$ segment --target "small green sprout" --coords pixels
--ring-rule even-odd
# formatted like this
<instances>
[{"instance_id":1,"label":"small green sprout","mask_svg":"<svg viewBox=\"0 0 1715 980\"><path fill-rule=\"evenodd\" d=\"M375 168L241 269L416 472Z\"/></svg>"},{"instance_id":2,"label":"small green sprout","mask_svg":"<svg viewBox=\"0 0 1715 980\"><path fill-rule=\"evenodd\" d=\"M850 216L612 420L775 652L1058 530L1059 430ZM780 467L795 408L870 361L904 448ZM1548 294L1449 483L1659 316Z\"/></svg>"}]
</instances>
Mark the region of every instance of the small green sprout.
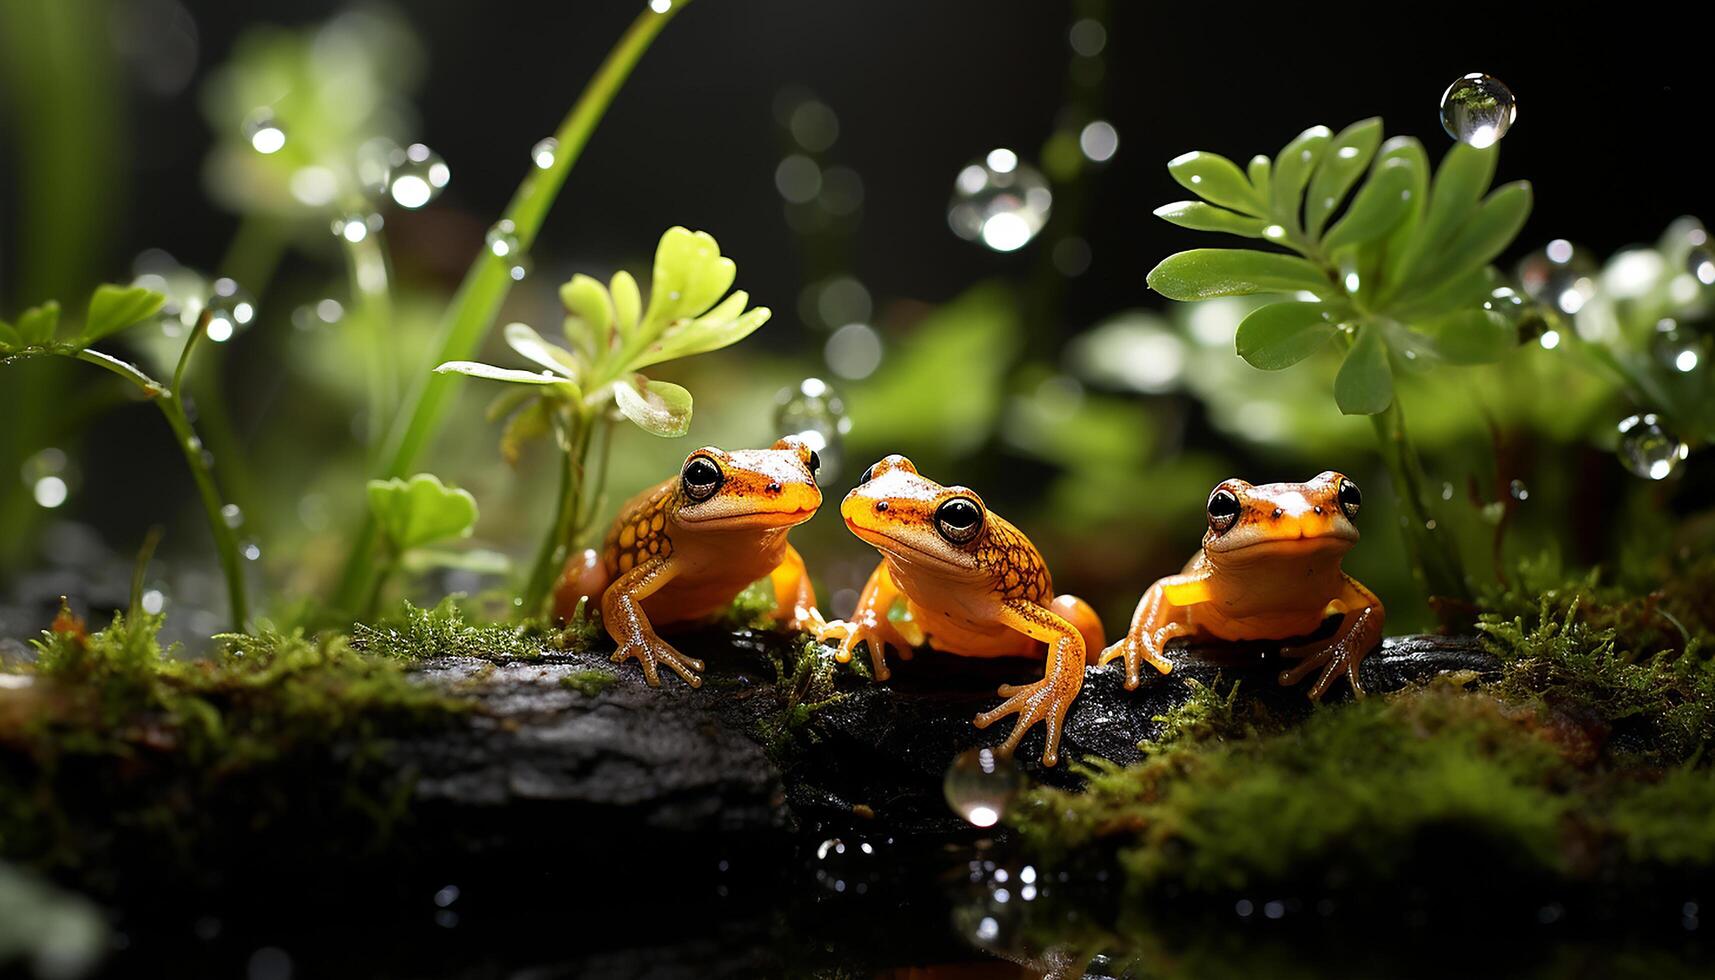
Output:
<instances>
[{"instance_id":1,"label":"small green sprout","mask_svg":"<svg viewBox=\"0 0 1715 980\"><path fill-rule=\"evenodd\" d=\"M369 503L387 546L388 558L383 574L379 577L369 611L373 610L383 588L405 553L417 548L450 539L470 536L478 517L477 502L467 490L447 487L433 474L419 473L407 480L371 480L367 485Z\"/></svg>"},{"instance_id":2,"label":"small green sprout","mask_svg":"<svg viewBox=\"0 0 1715 980\"><path fill-rule=\"evenodd\" d=\"M693 396L682 386L645 377L643 368L730 346L759 328L771 316L767 307L748 308L749 295L741 290L728 294L736 275L736 263L721 254L714 237L673 226L659 240L647 308L633 276L621 270L606 284L579 274L561 287L560 295L567 312L562 328L570 349L551 344L525 323L510 323L503 332L509 347L541 370L523 370L470 361L449 361L435 370L518 385L495 400L488 411L491 420L507 419L501 438L502 456L515 464L525 440L552 433L564 456L558 516L548 532L525 592L524 614L538 615L567 550L586 532L598 507L602 472L590 479L585 464L599 431L605 459L615 412L654 436L677 437L689 431Z\"/></svg>"},{"instance_id":3,"label":"small green sprout","mask_svg":"<svg viewBox=\"0 0 1715 980\"><path fill-rule=\"evenodd\" d=\"M1382 141L1382 120L1371 117L1335 134L1323 125L1307 129L1272 159L1258 155L1245 172L1225 157L1205 152L1187 153L1168 163L1174 178L1203 199L1169 204L1155 213L1180 226L1259 239L1285 250L1195 248L1166 257L1148 275L1149 286L1172 299L1184 301L1255 294L1282 293L1282 301L1260 307L1245 318L1235 334L1236 351L1247 363L1265 370L1280 370L1319 352L1338 336L1344 351L1333 394L1342 413L1374 416L1380 445L1404 504L1413 516L1407 538L1417 573L1431 594L1464 598L1469 592L1457 554L1429 517L1422 464L1409 444L1394 389L1395 373L1443 363L1472 364L1495 361L1517 345L1517 326L1489 302L1501 277L1490 265L1519 232L1531 208L1531 188L1525 181L1507 184L1488 194L1496 163L1497 149L1455 144L1433 175L1423 146L1410 136Z\"/></svg>"},{"instance_id":4,"label":"small green sprout","mask_svg":"<svg viewBox=\"0 0 1715 980\"><path fill-rule=\"evenodd\" d=\"M207 330L210 315L206 309L181 351L170 388L131 363L94 349L90 345L150 319L159 312L167 299L161 294L140 286L101 284L92 294L81 328L71 331L61 331L59 303L52 300L21 313L15 325L0 321L0 366L39 355L65 357L96 365L138 386L161 410L173 432L199 491L227 584L231 615L236 629L242 629L248 618L248 606L236 535L223 516L224 503L183 401L183 383L193 350Z\"/></svg>"}]
</instances>

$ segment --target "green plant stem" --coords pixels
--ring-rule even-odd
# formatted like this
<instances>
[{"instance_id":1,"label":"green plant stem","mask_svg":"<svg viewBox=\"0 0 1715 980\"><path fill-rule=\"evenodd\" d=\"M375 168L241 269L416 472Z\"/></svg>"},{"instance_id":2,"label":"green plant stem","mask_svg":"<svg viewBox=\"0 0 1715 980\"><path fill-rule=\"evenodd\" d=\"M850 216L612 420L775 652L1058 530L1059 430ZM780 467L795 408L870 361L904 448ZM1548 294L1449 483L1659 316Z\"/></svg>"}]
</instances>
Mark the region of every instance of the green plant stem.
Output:
<instances>
[{"instance_id":1,"label":"green plant stem","mask_svg":"<svg viewBox=\"0 0 1715 980\"><path fill-rule=\"evenodd\" d=\"M1421 460L1409 439L1398 392L1387 409L1370 417L1377 434L1378 447L1390 474L1403 515L1405 543L1414 573L1429 596L1468 602L1471 596L1458 554L1449 536L1434 520L1429 509L1425 492L1426 477Z\"/></svg>"},{"instance_id":2,"label":"green plant stem","mask_svg":"<svg viewBox=\"0 0 1715 980\"><path fill-rule=\"evenodd\" d=\"M555 421L556 441L562 446L560 482L554 519L539 549L523 598L522 610L526 617L545 614L552 585L572 546L581 506L581 496L584 486L584 460L589 448L593 420L586 409L575 414L567 421Z\"/></svg>"},{"instance_id":3,"label":"green plant stem","mask_svg":"<svg viewBox=\"0 0 1715 980\"><path fill-rule=\"evenodd\" d=\"M680 0L663 13L645 10L618 41L557 130L555 161L547 170L532 169L519 186L503 217L511 221L522 248L528 250L573 166L611 102L653 39L690 0ZM468 271L441 322L438 350L427 366L472 357L491 326L512 282L505 262L484 248ZM380 478L403 477L443 423L455 385L455 376L422 371L415 376L382 446L374 472ZM342 609L350 609L372 575L379 531L371 516L357 534L334 601Z\"/></svg>"},{"instance_id":4,"label":"green plant stem","mask_svg":"<svg viewBox=\"0 0 1715 980\"><path fill-rule=\"evenodd\" d=\"M383 553L382 562L371 589L365 601L360 618L365 621L373 621L376 617L385 588L397 571L402 557L393 547L383 545L382 549Z\"/></svg>"},{"instance_id":5,"label":"green plant stem","mask_svg":"<svg viewBox=\"0 0 1715 980\"><path fill-rule=\"evenodd\" d=\"M364 337L367 381L367 427L371 454L378 452L391 414L398 402L398 370L390 346L393 314L390 271L384 239L380 231L370 231L358 243L340 237L346 258L355 317Z\"/></svg>"},{"instance_id":6,"label":"green plant stem","mask_svg":"<svg viewBox=\"0 0 1715 980\"><path fill-rule=\"evenodd\" d=\"M209 316L206 310L184 347L175 372L172 392L156 400L174 433L197 488L216 545L217 555L227 586L234 632L243 632L249 619L244 573L235 532L227 523L222 513L224 504L210 468L204 461L202 444L188 418L181 394L185 374L195 347L206 331Z\"/></svg>"}]
</instances>

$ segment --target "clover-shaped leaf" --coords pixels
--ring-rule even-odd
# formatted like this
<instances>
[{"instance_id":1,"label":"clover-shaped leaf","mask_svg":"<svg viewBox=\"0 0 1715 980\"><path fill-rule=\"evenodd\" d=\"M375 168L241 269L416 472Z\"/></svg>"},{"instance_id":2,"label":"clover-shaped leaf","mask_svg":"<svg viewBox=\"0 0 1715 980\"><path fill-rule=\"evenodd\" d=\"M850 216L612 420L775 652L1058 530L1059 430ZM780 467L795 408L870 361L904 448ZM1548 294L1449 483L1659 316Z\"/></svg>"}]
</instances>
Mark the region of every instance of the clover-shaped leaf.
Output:
<instances>
[{"instance_id":1,"label":"clover-shaped leaf","mask_svg":"<svg viewBox=\"0 0 1715 980\"><path fill-rule=\"evenodd\" d=\"M34 346L48 343L52 340L59 323L60 307L58 301L49 301L27 310L18 318L16 326L20 346Z\"/></svg>"},{"instance_id":2,"label":"clover-shaped leaf","mask_svg":"<svg viewBox=\"0 0 1715 980\"><path fill-rule=\"evenodd\" d=\"M385 537L398 554L429 543L470 535L479 516L474 496L465 490L447 487L433 474L419 473L406 480L370 480L367 487L370 506Z\"/></svg>"},{"instance_id":3,"label":"clover-shaped leaf","mask_svg":"<svg viewBox=\"0 0 1715 980\"><path fill-rule=\"evenodd\" d=\"M166 301L166 297L160 293L143 287L108 284L100 284L92 294L79 343L87 345L145 320L158 313Z\"/></svg>"},{"instance_id":4,"label":"clover-shaped leaf","mask_svg":"<svg viewBox=\"0 0 1715 980\"><path fill-rule=\"evenodd\" d=\"M615 400L622 414L648 433L664 437L677 437L688 433L692 411L692 397L684 387L666 382L646 379L641 375L635 375L628 381L622 381L614 385Z\"/></svg>"}]
</instances>

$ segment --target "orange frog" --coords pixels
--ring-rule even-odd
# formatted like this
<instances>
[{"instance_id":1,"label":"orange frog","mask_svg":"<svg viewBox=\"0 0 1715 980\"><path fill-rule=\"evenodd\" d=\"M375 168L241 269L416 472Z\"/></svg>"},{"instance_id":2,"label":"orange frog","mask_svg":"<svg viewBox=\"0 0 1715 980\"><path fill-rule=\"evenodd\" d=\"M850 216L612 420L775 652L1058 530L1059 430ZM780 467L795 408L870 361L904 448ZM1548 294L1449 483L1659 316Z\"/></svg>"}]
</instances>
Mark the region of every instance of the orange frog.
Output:
<instances>
[{"instance_id":1,"label":"orange frog","mask_svg":"<svg viewBox=\"0 0 1715 980\"><path fill-rule=\"evenodd\" d=\"M1198 636L1227 640L1277 640L1316 633L1330 614L1344 617L1333 635L1283 652L1301 661L1280 674L1280 684L1295 684L1320 667L1321 671L1308 696L1318 700L1341 675L1348 677L1356 695L1363 695L1357 666L1380 639L1386 612L1374 593L1342 571L1341 560L1360 537L1353 523L1363 499L1357 484L1330 470L1305 483L1252 484L1232 478L1216 487L1207 501L1208 528L1201 548L1180 574L1159 580L1143 595L1126 636L1101 654L1102 663L1124 656L1127 688L1137 688L1142 661L1165 673L1172 669L1163 648L1173 637Z\"/></svg>"},{"instance_id":2,"label":"orange frog","mask_svg":"<svg viewBox=\"0 0 1715 980\"><path fill-rule=\"evenodd\" d=\"M892 454L869 468L841 505L841 515L854 534L881 551L882 558L863 591L851 620L826 624L817 631L818 639L838 641L837 660L849 662L858 643L866 644L878 680L890 677L884 653L890 644L908 658L914 643L887 615L901 596L910 615L909 632L920 634L932 649L972 657L1042 655L1046 643L1046 668L1042 681L999 689L1006 702L974 719L979 729L1011 714L1019 716L1001 751L1010 755L1030 727L1047 722L1043 765L1054 766L1065 715L1082 686L1088 655L1104 646L1102 629L1093 609L1073 595L1054 596L1047 567L1035 547L1016 527L987 509L975 492L963 487L945 487L921 475L907 458Z\"/></svg>"},{"instance_id":3,"label":"orange frog","mask_svg":"<svg viewBox=\"0 0 1715 980\"><path fill-rule=\"evenodd\" d=\"M621 509L600 553L588 549L570 559L555 589L556 615L569 619L583 597L600 597L603 625L618 646L612 660L638 659L650 686L659 686L659 666L670 668L693 687L700 686L703 663L682 654L656 634L657 627L705 622L726 608L749 584L766 577L772 580L780 620L790 629L812 629L823 624L804 562L786 538L790 529L813 516L823 499L814 477L820 464L817 453L796 437L787 437L768 450L732 451L706 447L689 454L679 474L636 496Z\"/></svg>"}]
</instances>

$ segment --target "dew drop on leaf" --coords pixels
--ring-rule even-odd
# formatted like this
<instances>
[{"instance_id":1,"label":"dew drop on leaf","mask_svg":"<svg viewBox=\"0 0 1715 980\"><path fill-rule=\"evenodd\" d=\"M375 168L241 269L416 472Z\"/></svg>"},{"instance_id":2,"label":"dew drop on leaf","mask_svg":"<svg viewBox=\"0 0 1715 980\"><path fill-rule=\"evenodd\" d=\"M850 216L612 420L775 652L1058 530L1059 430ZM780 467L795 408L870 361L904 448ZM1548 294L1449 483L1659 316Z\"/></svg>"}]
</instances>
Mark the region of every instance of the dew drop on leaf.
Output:
<instances>
[{"instance_id":1,"label":"dew drop on leaf","mask_svg":"<svg viewBox=\"0 0 1715 980\"><path fill-rule=\"evenodd\" d=\"M209 316L207 331L208 340L219 343L227 341L254 321L256 314L255 301L249 293L233 279L222 277L212 282L206 306Z\"/></svg>"},{"instance_id":2,"label":"dew drop on leaf","mask_svg":"<svg viewBox=\"0 0 1715 980\"><path fill-rule=\"evenodd\" d=\"M559 144L555 137L550 136L542 139L533 146L530 154L533 165L539 170L549 170L555 163Z\"/></svg>"},{"instance_id":3,"label":"dew drop on leaf","mask_svg":"<svg viewBox=\"0 0 1715 980\"><path fill-rule=\"evenodd\" d=\"M1689 452L1687 444L1664 428L1654 413L1632 415L1619 423L1619 458L1629 471L1640 477L1652 480L1662 480L1671 475L1686 458Z\"/></svg>"},{"instance_id":4,"label":"dew drop on leaf","mask_svg":"<svg viewBox=\"0 0 1715 980\"><path fill-rule=\"evenodd\" d=\"M286 144L286 133L270 108L262 107L251 112L244 120L242 126L243 135L256 152L266 155L271 155L281 150Z\"/></svg>"},{"instance_id":5,"label":"dew drop on leaf","mask_svg":"<svg viewBox=\"0 0 1715 980\"><path fill-rule=\"evenodd\" d=\"M222 520L228 528L236 529L242 526L245 519L242 509L237 504L226 504L221 509Z\"/></svg>"},{"instance_id":6,"label":"dew drop on leaf","mask_svg":"<svg viewBox=\"0 0 1715 980\"><path fill-rule=\"evenodd\" d=\"M1715 285L1715 253L1705 246L1698 246L1692 248L1687 254L1687 272L1701 284L1705 286Z\"/></svg>"},{"instance_id":7,"label":"dew drop on leaf","mask_svg":"<svg viewBox=\"0 0 1715 980\"><path fill-rule=\"evenodd\" d=\"M774 420L776 433L781 436L795 435L803 439L822 458L819 476L824 482L834 477L840 469L844 435L850 431L851 422L841 397L827 382L819 378L807 378L797 384L782 389L776 394Z\"/></svg>"},{"instance_id":8,"label":"dew drop on leaf","mask_svg":"<svg viewBox=\"0 0 1715 980\"><path fill-rule=\"evenodd\" d=\"M1518 267L1517 277L1521 287L1529 298L1569 316L1574 315L1595 295L1596 264L1585 251L1562 239L1557 239L1525 258Z\"/></svg>"},{"instance_id":9,"label":"dew drop on leaf","mask_svg":"<svg viewBox=\"0 0 1715 980\"><path fill-rule=\"evenodd\" d=\"M399 206L409 209L421 208L435 199L450 182L450 169L442 157L422 143L413 143L408 147L395 153L391 160L389 194Z\"/></svg>"},{"instance_id":10,"label":"dew drop on leaf","mask_svg":"<svg viewBox=\"0 0 1715 980\"><path fill-rule=\"evenodd\" d=\"M1027 785L1027 778L1011 760L1001 758L990 748L982 747L968 750L955 757L944 778L943 787L944 795L950 807L973 826L985 828L993 826L1001 820L1012 803Z\"/></svg>"},{"instance_id":11,"label":"dew drop on leaf","mask_svg":"<svg viewBox=\"0 0 1715 980\"><path fill-rule=\"evenodd\" d=\"M54 509L63 505L68 499L73 488L74 478L69 458L64 451L56 447L47 447L25 458L21 468L22 481L38 506L47 509Z\"/></svg>"},{"instance_id":12,"label":"dew drop on leaf","mask_svg":"<svg viewBox=\"0 0 1715 980\"><path fill-rule=\"evenodd\" d=\"M990 152L984 159L970 163L958 174L948 212L949 225L960 238L978 242L995 251L1012 252L1029 243L1045 226L1052 207L1052 193L1045 179L1034 167L1019 161L1016 154L1008 149L1000 148Z\"/></svg>"},{"instance_id":13,"label":"dew drop on leaf","mask_svg":"<svg viewBox=\"0 0 1715 980\"><path fill-rule=\"evenodd\" d=\"M1673 318L1664 318L1657 323L1653 338L1652 349L1657 360L1672 371L1688 374L1695 371L1704 362L1706 345L1703 338L1694 331L1681 325Z\"/></svg>"},{"instance_id":14,"label":"dew drop on leaf","mask_svg":"<svg viewBox=\"0 0 1715 980\"><path fill-rule=\"evenodd\" d=\"M1493 145L1504 136L1516 118L1516 100L1510 89L1494 77L1480 73L1470 73L1450 85L1441 98L1440 113L1444 130L1455 139L1479 149Z\"/></svg>"}]
</instances>

